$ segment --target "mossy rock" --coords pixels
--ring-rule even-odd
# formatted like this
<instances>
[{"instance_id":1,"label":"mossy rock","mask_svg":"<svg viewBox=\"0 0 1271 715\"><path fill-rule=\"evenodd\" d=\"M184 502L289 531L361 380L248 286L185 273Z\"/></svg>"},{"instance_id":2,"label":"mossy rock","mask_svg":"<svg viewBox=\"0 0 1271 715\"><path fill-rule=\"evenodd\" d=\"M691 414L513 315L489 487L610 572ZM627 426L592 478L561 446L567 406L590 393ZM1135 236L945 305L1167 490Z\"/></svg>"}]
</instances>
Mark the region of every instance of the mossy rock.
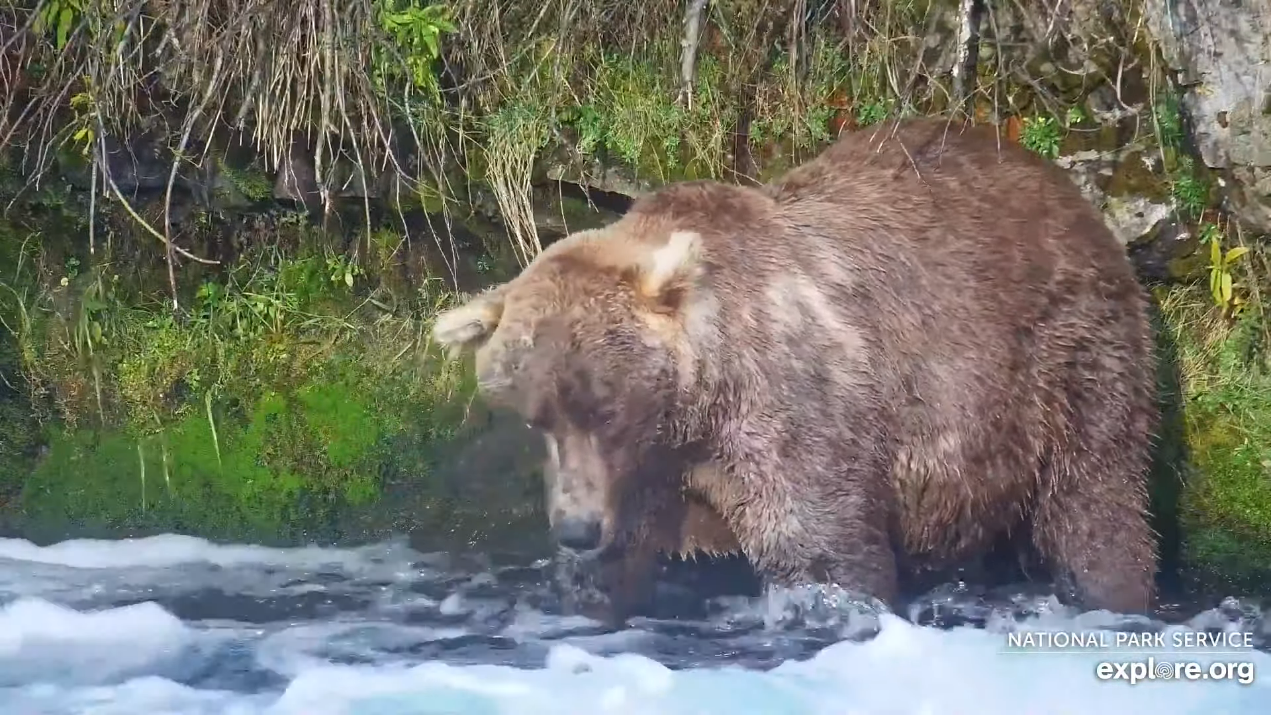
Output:
<instances>
[{"instance_id":1,"label":"mossy rock","mask_svg":"<svg viewBox=\"0 0 1271 715\"><path fill-rule=\"evenodd\" d=\"M1196 250L1201 245L1195 236L1189 236L1186 244L1178 250L1176 256L1169 260L1167 267L1170 278L1178 280L1182 280L1207 275L1210 261L1208 251Z\"/></svg>"},{"instance_id":2,"label":"mossy rock","mask_svg":"<svg viewBox=\"0 0 1271 715\"><path fill-rule=\"evenodd\" d=\"M159 430L149 425L50 430L48 454L24 482L17 503L19 529L31 538L114 537L176 531L210 538L284 545L311 541L332 542L341 538L337 517L350 510L369 508L379 499L385 470L402 459L401 439L408 436L420 450L438 449L461 435L462 407L468 390L460 389L452 403L409 383L417 377L359 375L348 365L333 364L291 387L264 390L255 400L235 409L196 399L198 409L182 410ZM425 482L431 477L425 469L412 475Z\"/></svg>"},{"instance_id":3,"label":"mossy rock","mask_svg":"<svg viewBox=\"0 0 1271 715\"><path fill-rule=\"evenodd\" d=\"M273 199L274 181L265 172L253 166L238 168L218 159L217 164L218 172L212 183L212 192L217 201L217 207L224 209L241 208Z\"/></svg>"},{"instance_id":4,"label":"mossy rock","mask_svg":"<svg viewBox=\"0 0 1271 715\"><path fill-rule=\"evenodd\" d=\"M1168 203L1171 197L1171 184L1168 176L1155 170L1148 158L1148 153L1142 150L1134 150L1126 153L1119 157L1111 175L1108 179L1106 185L1101 187L1108 196L1115 197L1131 196L1144 198L1157 203Z\"/></svg>"},{"instance_id":5,"label":"mossy rock","mask_svg":"<svg viewBox=\"0 0 1271 715\"><path fill-rule=\"evenodd\" d=\"M268 399L257 411L255 424L236 429L224 423L215 439L209 421L192 416L168 428L162 435L141 438L118 430L80 429L72 432L55 428L49 436L49 452L25 484L19 503L23 533L38 540L84 537L109 538L167 532L189 533L213 539L246 540L276 545L291 543L319 532L328 513L320 504L332 497L300 472L268 465L279 445L267 440L280 413Z\"/></svg>"},{"instance_id":6,"label":"mossy rock","mask_svg":"<svg viewBox=\"0 0 1271 715\"><path fill-rule=\"evenodd\" d=\"M1271 583L1271 370L1264 355L1265 326L1253 312L1230 324L1206 304L1202 290L1180 287L1173 295L1189 293L1190 297L1176 302L1169 318L1178 341L1185 396L1183 410L1188 461L1179 511L1183 542L1182 560L1185 570L1207 588L1244 590L1264 588Z\"/></svg>"},{"instance_id":7,"label":"mossy rock","mask_svg":"<svg viewBox=\"0 0 1271 715\"><path fill-rule=\"evenodd\" d=\"M29 272L19 273L14 281L14 270L21 265L34 266L36 257L32 242L23 241L7 221L0 220L0 266L6 266L4 283L0 283L0 362L0 528L4 528L2 516L7 505L20 491L22 478L31 471L41 439L25 384L23 372L23 350L14 334L4 326L16 327L22 325L24 314L22 297L33 281Z\"/></svg>"},{"instance_id":8,"label":"mossy rock","mask_svg":"<svg viewBox=\"0 0 1271 715\"><path fill-rule=\"evenodd\" d=\"M1217 580L1244 587L1271 584L1271 441L1266 433L1268 429L1238 422L1227 410L1196 410L1201 413L1189 419L1189 440L1194 468L1185 492L1182 516L1186 536L1185 557L1187 564L1206 580ZM1254 407L1256 412L1271 426L1271 394Z\"/></svg>"},{"instance_id":9,"label":"mossy rock","mask_svg":"<svg viewBox=\"0 0 1271 715\"><path fill-rule=\"evenodd\" d=\"M1208 527L1193 525L1188 528L1185 558L1189 578L1199 583L1202 589L1229 595L1245 592L1264 593L1271 580L1271 545L1263 541L1253 540L1222 527Z\"/></svg>"}]
</instances>

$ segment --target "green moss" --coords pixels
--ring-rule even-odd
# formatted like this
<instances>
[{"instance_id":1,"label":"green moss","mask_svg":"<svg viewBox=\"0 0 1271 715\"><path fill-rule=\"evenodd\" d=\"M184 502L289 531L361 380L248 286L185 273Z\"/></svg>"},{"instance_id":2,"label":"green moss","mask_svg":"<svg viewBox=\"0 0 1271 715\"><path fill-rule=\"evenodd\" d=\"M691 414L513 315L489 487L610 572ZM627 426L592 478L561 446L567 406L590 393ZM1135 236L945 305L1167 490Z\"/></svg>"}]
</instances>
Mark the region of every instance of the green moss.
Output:
<instances>
[{"instance_id":1,"label":"green moss","mask_svg":"<svg viewBox=\"0 0 1271 715\"><path fill-rule=\"evenodd\" d=\"M33 293L37 241L17 230L8 221L0 220L0 280L0 517L7 504L20 490L23 477L31 470L40 438L23 371L24 358L33 352L29 341L24 340L25 328L31 321L29 296ZM0 163L0 175L5 167Z\"/></svg>"},{"instance_id":2,"label":"green moss","mask_svg":"<svg viewBox=\"0 0 1271 715\"><path fill-rule=\"evenodd\" d=\"M1192 526L1188 531L1187 562L1194 572L1193 576L1208 584L1217 584L1225 588L1258 589L1264 587L1271 574L1271 547L1263 543L1253 542L1221 527Z\"/></svg>"},{"instance_id":3,"label":"green moss","mask_svg":"<svg viewBox=\"0 0 1271 715\"><path fill-rule=\"evenodd\" d=\"M31 470L40 436L27 396L15 388L23 384L18 364L16 345L10 336L0 333L0 510L20 489L22 478Z\"/></svg>"},{"instance_id":4,"label":"green moss","mask_svg":"<svg viewBox=\"0 0 1271 715\"><path fill-rule=\"evenodd\" d=\"M220 161L220 168L228 182L249 201L256 202L267 200L273 197L274 183L265 173L254 169L237 169Z\"/></svg>"},{"instance_id":5,"label":"green moss","mask_svg":"<svg viewBox=\"0 0 1271 715\"><path fill-rule=\"evenodd\" d=\"M1239 425L1232 414L1224 412L1200 414L1190 434L1197 466L1204 475L1191 494L1190 505L1207 519L1263 543L1271 545L1271 450L1265 441L1260 443L1253 441L1266 436L1263 430ZM1269 405L1257 405L1258 417L1271 417Z\"/></svg>"},{"instance_id":6,"label":"green moss","mask_svg":"<svg viewBox=\"0 0 1271 715\"><path fill-rule=\"evenodd\" d=\"M1111 177L1104 188L1109 197L1141 197L1154 201L1164 201L1170 198L1171 185L1169 178L1155 171L1147 161L1143 151L1134 151L1126 154L1118 161Z\"/></svg>"},{"instance_id":7,"label":"green moss","mask_svg":"<svg viewBox=\"0 0 1271 715\"><path fill-rule=\"evenodd\" d=\"M210 422L195 416L187 417L156 435L140 437L121 431L96 429L56 430L50 435L48 456L27 481L20 503L25 521L36 533L84 536L171 531L190 531L214 538L257 538L274 543L310 529L324 514L299 512L299 498L306 481L292 471L268 467L274 446L267 419L281 415L278 404L265 397L246 430L222 424L214 441Z\"/></svg>"},{"instance_id":8,"label":"green moss","mask_svg":"<svg viewBox=\"0 0 1271 715\"><path fill-rule=\"evenodd\" d=\"M423 449L437 449L456 433L444 424L461 416L444 410L419 421L407 419L418 409L429 410L433 404L417 399L386 400L386 390L402 391L401 383L377 390L367 383L314 381L291 392L269 391L261 395L242 417L229 410L193 411L160 429L137 436L135 429L55 430L50 437L50 453L27 482L20 501L26 519L44 529L82 535L122 530L146 532L191 529L203 535L288 541L302 533L320 533L339 507L364 505L378 497L380 470L401 460L390 447L390 437L404 430L417 434Z\"/></svg>"},{"instance_id":9,"label":"green moss","mask_svg":"<svg viewBox=\"0 0 1271 715\"><path fill-rule=\"evenodd\" d=\"M1185 394L1185 426L1190 462L1180 513L1186 537L1184 562L1199 574L1228 581L1253 582L1271 578L1271 372L1266 361L1262 318L1252 310L1230 326L1214 314L1203 297L1179 288L1171 298L1169 316L1179 346Z\"/></svg>"},{"instance_id":10,"label":"green moss","mask_svg":"<svg viewBox=\"0 0 1271 715\"><path fill-rule=\"evenodd\" d=\"M13 437L0 442L0 469L20 459L6 494L15 495L24 530L56 536L182 531L217 537L283 542L328 533L339 511L369 504L380 496L382 471L398 458L389 447L401 434L416 434L423 449L438 449L454 437L475 385L461 366L439 359L422 338L432 313L449 303L450 295L422 293L386 316L357 294L364 276L359 266L343 255L316 250L291 258L270 247L245 257L220 277L187 292L188 313L177 319L162 301L132 301L98 265L45 292L31 291L26 311L40 318L16 324L19 341L0 342L1 371L14 372L46 392L55 411L48 430L49 454L28 477L38 431L24 432L8 412L31 418L31 405L10 408L9 394L0 394L0 419ZM15 303L0 301L2 314L11 316ZM19 360L16 345L28 346Z\"/></svg>"}]
</instances>

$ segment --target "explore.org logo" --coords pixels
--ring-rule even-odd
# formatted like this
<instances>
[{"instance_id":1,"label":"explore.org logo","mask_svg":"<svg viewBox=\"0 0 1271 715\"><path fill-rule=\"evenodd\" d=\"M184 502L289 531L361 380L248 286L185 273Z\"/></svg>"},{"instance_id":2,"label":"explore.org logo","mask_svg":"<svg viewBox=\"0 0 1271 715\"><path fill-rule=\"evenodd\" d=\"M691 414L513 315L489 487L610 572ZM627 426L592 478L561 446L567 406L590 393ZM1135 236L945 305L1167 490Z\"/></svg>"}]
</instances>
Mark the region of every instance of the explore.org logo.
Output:
<instances>
[{"instance_id":1,"label":"explore.org logo","mask_svg":"<svg viewBox=\"0 0 1271 715\"><path fill-rule=\"evenodd\" d=\"M1125 681L1131 684L1149 681L1232 681L1246 686L1255 681L1254 644L1253 634L1244 632L1202 632L1185 629L1168 629L1162 632L1078 631L1025 630L1007 633L1007 652L1014 654L1083 654L1087 657L1097 655L1100 659L1094 664L1095 676L1101 681Z\"/></svg>"}]
</instances>

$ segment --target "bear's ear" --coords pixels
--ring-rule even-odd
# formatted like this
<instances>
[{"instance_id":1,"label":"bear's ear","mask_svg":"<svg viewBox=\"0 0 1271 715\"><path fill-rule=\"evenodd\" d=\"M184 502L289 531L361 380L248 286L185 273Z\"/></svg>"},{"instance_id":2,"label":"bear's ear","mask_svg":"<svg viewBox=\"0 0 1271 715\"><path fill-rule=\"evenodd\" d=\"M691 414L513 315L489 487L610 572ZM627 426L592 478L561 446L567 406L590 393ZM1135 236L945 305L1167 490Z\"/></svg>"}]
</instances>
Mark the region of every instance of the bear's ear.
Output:
<instances>
[{"instance_id":1,"label":"bear's ear","mask_svg":"<svg viewBox=\"0 0 1271 715\"><path fill-rule=\"evenodd\" d=\"M436 316L432 330L432 338L452 355L465 348L484 341L497 327L501 318L504 306L504 298L501 290L496 289L477 296L465 304L443 312Z\"/></svg>"},{"instance_id":2,"label":"bear's ear","mask_svg":"<svg viewBox=\"0 0 1271 715\"><path fill-rule=\"evenodd\" d=\"M637 287L641 295L659 304L671 304L676 302L690 286L700 271L700 234L692 231L674 231L665 245L649 253L639 271Z\"/></svg>"}]
</instances>

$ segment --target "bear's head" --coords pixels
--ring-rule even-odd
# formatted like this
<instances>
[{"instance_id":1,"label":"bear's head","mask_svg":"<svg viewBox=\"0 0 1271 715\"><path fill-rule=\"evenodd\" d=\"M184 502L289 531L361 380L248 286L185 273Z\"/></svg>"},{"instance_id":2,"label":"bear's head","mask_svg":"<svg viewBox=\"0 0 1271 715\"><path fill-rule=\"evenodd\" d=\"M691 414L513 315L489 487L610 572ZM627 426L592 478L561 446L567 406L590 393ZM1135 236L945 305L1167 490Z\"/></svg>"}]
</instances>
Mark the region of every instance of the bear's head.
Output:
<instances>
[{"instance_id":1,"label":"bear's head","mask_svg":"<svg viewBox=\"0 0 1271 715\"><path fill-rule=\"evenodd\" d=\"M631 542L647 514L672 497L679 498L683 470L672 418L692 378L694 358L689 332L694 311L688 306L701 269L700 234L680 230L633 237L617 226L573 234L545 249L519 276L435 317L433 339L451 352L475 348L475 369L480 392L490 402L514 409L545 436L549 461L545 473L549 522L559 545L585 556L613 553Z\"/></svg>"}]
</instances>

